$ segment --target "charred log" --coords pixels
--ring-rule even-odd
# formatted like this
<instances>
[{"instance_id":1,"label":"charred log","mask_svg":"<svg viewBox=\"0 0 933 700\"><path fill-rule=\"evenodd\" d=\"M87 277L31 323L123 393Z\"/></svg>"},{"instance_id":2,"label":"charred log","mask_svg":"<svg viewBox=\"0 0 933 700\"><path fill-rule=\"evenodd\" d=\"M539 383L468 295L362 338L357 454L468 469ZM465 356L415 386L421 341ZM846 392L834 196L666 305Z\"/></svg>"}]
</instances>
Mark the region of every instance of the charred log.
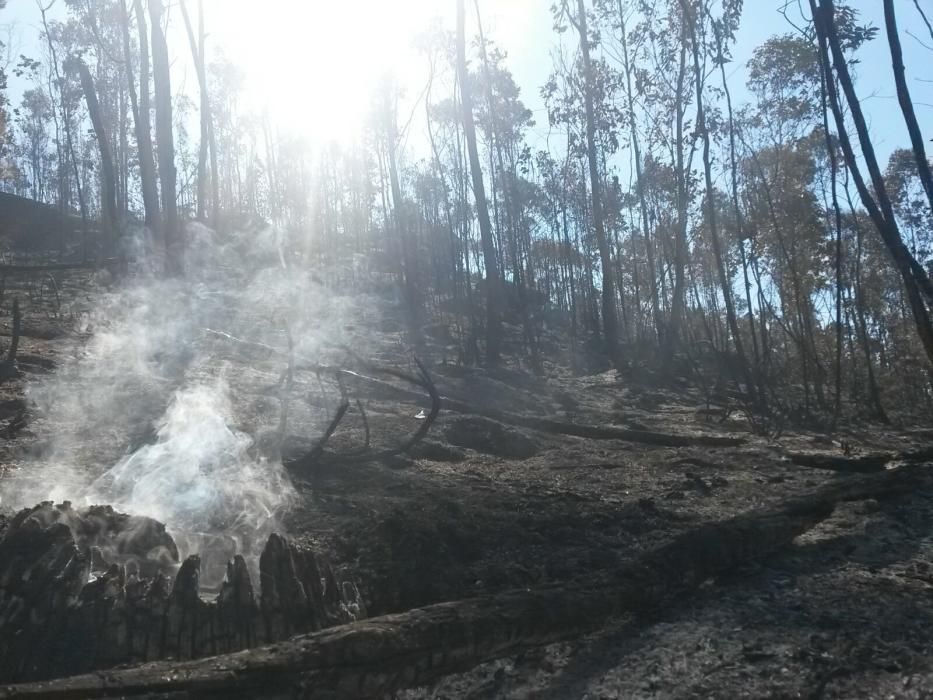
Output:
<instances>
[{"instance_id":1,"label":"charred log","mask_svg":"<svg viewBox=\"0 0 933 700\"><path fill-rule=\"evenodd\" d=\"M68 504L45 503L17 514L7 524L0 539L0 682L22 682L169 658L189 660L241 650L358 619L366 613L352 582L339 582L326 560L274 534L260 557L260 593L255 593L246 562L239 554L228 564L226 579L214 599L206 599L200 585L201 558L193 554L177 567L179 555L174 542L160 522L147 518L128 516L101 505L77 511Z\"/></svg>"},{"instance_id":2,"label":"charred log","mask_svg":"<svg viewBox=\"0 0 933 700\"><path fill-rule=\"evenodd\" d=\"M434 605L300 636L279 644L198 661L158 663L0 690L0 698L179 697L316 697L339 698L378 697L401 688L422 685L481 663L594 631L619 614L654 610L737 566L765 558L828 517L839 501L888 497L930 485L930 470L915 466L844 483L764 512L743 515L694 529L622 567L596 576L571 582Z\"/></svg>"},{"instance_id":3,"label":"charred log","mask_svg":"<svg viewBox=\"0 0 933 700\"><path fill-rule=\"evenodd\" d=\"M787 454L788 459L796 465L845 473L864 473L883 472L892 462L915 462L933 459L933 448L927 447L899 452L880 452L854 456L833 454L828 452L792 452Z\"/></svg>"},{"instance_id":4,"label":"charred log","mask_svg":"<svg viewBox=\"0 0 933 700\"><path fill-rule=\"evenodd\" d=\"M312 363L300 363L295 366L295 371L335 372L348 381L367 388L374 396L384 396L409 400L421 406L430 406L432 415L436 415L435 407L458 413L479 416L512 426L521 427L552 434L560 434L599 440L619 440L660 446L677 447L701 446L706 447L731 447L743 445L747 441L741 437L725 435L664 433L646 430L627 429L615 426L589 425L560 421L550 418L512 413L491 407L468 403L439 394L433 384L403 372L389 368L378 367L370 363L364 363L365 370L373 374L379 373L405 381L429 391L429 398L379 378L344 368L324 366ZM250 348L286 357L288 353L269 345L240 339L223 332L206 329L210 334ZM430 388L434 388L434 395L430 394Z\"/></svg>"}]
</instances>

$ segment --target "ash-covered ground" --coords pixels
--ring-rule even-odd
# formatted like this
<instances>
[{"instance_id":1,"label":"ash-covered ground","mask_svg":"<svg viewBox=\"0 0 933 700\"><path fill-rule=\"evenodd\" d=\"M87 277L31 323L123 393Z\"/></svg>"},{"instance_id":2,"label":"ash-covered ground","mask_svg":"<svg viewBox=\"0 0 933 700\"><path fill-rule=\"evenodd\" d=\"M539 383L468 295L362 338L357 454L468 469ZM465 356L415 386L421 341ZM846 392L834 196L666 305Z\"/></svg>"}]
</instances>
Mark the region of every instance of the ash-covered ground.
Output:
<instances>
[{"instance_id":1,"label":"ash-covered ground","mask_svg":"<svg viewBox=\"0 0 933 700\"><path fill-rule=\"evenodd\" d=\"M321 549L358 583L372 616L439 602L599 574L698 525L757 510L849 478L850 474L799 464L789 456L802 453L839 457L924 449L923 431L854 424L831 436L791 429L776 437L757 435L740 411L713 419L702 392L687 380L662 386L640 372L571 374L561 353L547 359L541 378L514 364L495 371L456 366L451 349L429 334L418 350L442 395L473 405L580 424L609 425L681 435L732 435L746 441L731 447L659 447L628 441L581 438L490 423L480 416L445 410L412 454L379 462L324 460L314 472L281 466L311 449L333 417L341 392L330 368L354 365L354 353L381 365L413 370L405 323L389 293L346 298L308 277L272 285L266 270L222 283L210 275L190 287L125 286L86 272L59 276L56 295L26 279L8 284L0 311L4 333L10 333L10 299L18 295L25 311L18 377L0 386L0 489L4 511L45 498L100 501L163 520L183 548L196 549L209 534L225 533L243 551L274 529ZM400 697L421 698L930 697L933 693L933 494L915 493L900 498L850 502L779 555L710 584L666 609L615 621L598 634L494 662ZM417 402L347 383L351 406L327 447L338 453L369 445L390 447L417 430L426 413Z\"/></svg>"}]
</instances>

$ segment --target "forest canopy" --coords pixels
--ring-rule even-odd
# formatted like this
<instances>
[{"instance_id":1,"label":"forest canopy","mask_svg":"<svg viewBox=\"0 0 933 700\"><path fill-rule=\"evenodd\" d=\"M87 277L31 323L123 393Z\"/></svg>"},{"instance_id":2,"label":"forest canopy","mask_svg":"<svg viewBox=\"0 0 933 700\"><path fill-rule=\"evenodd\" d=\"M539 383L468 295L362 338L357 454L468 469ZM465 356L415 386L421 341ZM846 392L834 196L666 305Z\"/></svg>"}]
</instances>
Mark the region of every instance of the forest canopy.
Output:
<instances>
[{"instance_id":1,"label":"forest canopy","mask_svg":"<svg viewBox=\"0 0 933 700\"><path fill-rule=\"evenodd\" d=\"M932 182L924 120L933 29L921 2L866 3L825 0L745 4L738 0L563 0L516 3L510 11L479 1L372 3L364 13L323 3L271 3L275 10L198 0L35 0L20 0L23 6L3 8L5 67L0 84L0 189L82 218L84 233L56 244L62 257L149 256L169 275L183 275L190 220L219 231L274 231L282 264L312 269L327 286L397 294L412 346L438 323L452 327L451 351L462 363L518 362L539 372L558 357L580 371L611 366L704 377L709 390L741 385L742 403L757 414L834 425L844 414L886 421L891 414L933 412ZM766 23L764 40L749 47L747 25ZM239 55L223 45L224 30L242 35ZM534 15L549 31L538 34L520 22ZM529 66L534 55L550 57L548 65Z\"/></svg>"}]
</instances>

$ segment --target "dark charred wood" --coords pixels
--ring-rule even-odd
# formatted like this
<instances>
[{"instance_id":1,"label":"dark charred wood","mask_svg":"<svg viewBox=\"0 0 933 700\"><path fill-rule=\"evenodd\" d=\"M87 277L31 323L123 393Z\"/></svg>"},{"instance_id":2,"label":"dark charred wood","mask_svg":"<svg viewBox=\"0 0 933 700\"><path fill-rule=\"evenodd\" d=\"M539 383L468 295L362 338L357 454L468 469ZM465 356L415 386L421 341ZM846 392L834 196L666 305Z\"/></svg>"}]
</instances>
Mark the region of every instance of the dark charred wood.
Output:
<instances>
[{"instance_id":1,"label":"dark charred wood","mask_svg":"<svg viewBox=\"0 0 933 700\"><path fill-rule=\"evenodd\" d=\"M787 454L788 459L795 464L802 466L847 473L859 473L863 474L884 471L889 464L896 462L912 462L929 460L933 459L933 447L926 447L900 452L892 452L876 453L854 456L838 455L826 452L799 453L795 452Z\"/></svg>"},{"instance_id":2,"label":"dark charred wood","mask_svg":"<svg viewBox=\"0 0 933 700\"><path fill-rule=\"evenodd\" d=\"M708 447L728 447L739 446L747 442L743 437L704 434L677 434L628 429L615 426L603 426L571 423L543 417L517 414L485 406L465 403L445 396L439 396L441 409L463 414L480 416L513 426L527 428L551 434L560 434L599 440L619 440L660 446L681 447L697 446ZM345 377L384 395L398 397L424 405L429 405L420 394L398 387L391 383L345 369Z\"/></svg>"},{"instance_id":3,"label":"dark charred wood","mask_svg":"<svg viewBox=\"0 0 933 700\"><path fill-rule=\"evenodd\" d=\"M791 462L797 465L827 470L851 473L869 473L883 471L887 463L893 459L893 455L889 453L879 454L871 454L854 457L824 453L791 453L787 455Z\"/></svg>"},{"instance_id":4,"label":"dark charred wood","mask_svg":"<svg viewBox=\"0 0 933 700\"><path fill-rule=\"evenodd\" d=\"M0 275L12 273L29 273L63 271L76 270L89 270L120 267L126 261L114 258L100 261L61 263L11 264L0 264Z\"/></svg>"},{"instance_id":5,"label":"dark charred wood","mask_svg":"<svg viewBox=\"0 0 933 700\"><path fill-rule=\"evenodd\" d=\"M340 462L360 462L386 460L406 454L418 445L429 432L441 409L441 398L425 365L416 356L414 359L420 374L416 377L392 368L380 368L379 371L425 389L430 400L430 410L416 432L397 447L380 450L365 449L342 453L325 453L323 449L349 408L349 401L344 383L344 378L360 376L353 372L342 369L326 368L335 372L341 392L341 401L335 414L323 435L308 453L294 460L287 462L286 466L293 469L306 469L313 468L323 459ZM367 446L369 442L369 427L363 411ZM324 368L319 368L318 377L323 372Z\"/></svg>"},{"instance_id":6,"label":"dark charred wood","mask_svg":"<svg viewBox=\"0 0 933 700\"><path fill-rule=\"evenodd\" d=\"M738 566L760 560L791 544L793 539L829 517L838 501L889 497L930 486L930 469L910 467L852 480L764 512L743 515L695 529L617 569L576 581L440 604L327 629L270 646L191 662L164 662L2 689L0 698L189 697L309 697L346 698L379 697L399 689L427 684L447 674L464 671L478 664L591 632L620 614L655 610Z\"/></svg>"},{"instance_id":7,"label":"dark charred wood","mask_svg":"<svg viewBox=\"0 0 933 700\"><path fill-rule=\"evenodd\" d=\"M187 660L236 651L358 619L366 613L352 582L339 582L324 559L273 534L261 557L261 595L255 595L245 560L237 555L227 565L227 576L214 600L205 599L200 583L201 558L193 554L178 566L178 549L161 524L151 519L124 515L105 505L76 511L68 504L43 503L4 522L0 540L0 682L29 681L169 658Z\"/></svg>"}]
</instances>

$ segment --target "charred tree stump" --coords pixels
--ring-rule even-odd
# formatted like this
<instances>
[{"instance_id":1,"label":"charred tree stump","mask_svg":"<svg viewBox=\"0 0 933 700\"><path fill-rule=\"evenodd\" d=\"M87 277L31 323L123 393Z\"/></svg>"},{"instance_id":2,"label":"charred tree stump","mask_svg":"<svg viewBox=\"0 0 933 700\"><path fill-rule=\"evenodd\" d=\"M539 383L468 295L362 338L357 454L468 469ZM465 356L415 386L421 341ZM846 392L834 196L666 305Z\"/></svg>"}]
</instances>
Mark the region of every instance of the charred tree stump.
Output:
<instances>
[{"instance_id":1,"label":"charred tree stump","mask_svg":"<svg viewBox=\"0 0 933 700\"><path fill-rule=\"evenodd\" d=\"M150 519L124 515L108 507L97 506L78 511L66 504L43 503L0 523L0 683L36 680L164 659L189 660L237 651L358 619L366 613L353 582L339 583L325 560L277 535L272 535L261 557L261 594L255 595L246 562L239 554L227 564L227 576L214 600L205 599L200 587L201 557L192 554L178 567L178 550L162 524ZM164 574L177 568L173 581Z\"/></svg>"}]
</instances>

